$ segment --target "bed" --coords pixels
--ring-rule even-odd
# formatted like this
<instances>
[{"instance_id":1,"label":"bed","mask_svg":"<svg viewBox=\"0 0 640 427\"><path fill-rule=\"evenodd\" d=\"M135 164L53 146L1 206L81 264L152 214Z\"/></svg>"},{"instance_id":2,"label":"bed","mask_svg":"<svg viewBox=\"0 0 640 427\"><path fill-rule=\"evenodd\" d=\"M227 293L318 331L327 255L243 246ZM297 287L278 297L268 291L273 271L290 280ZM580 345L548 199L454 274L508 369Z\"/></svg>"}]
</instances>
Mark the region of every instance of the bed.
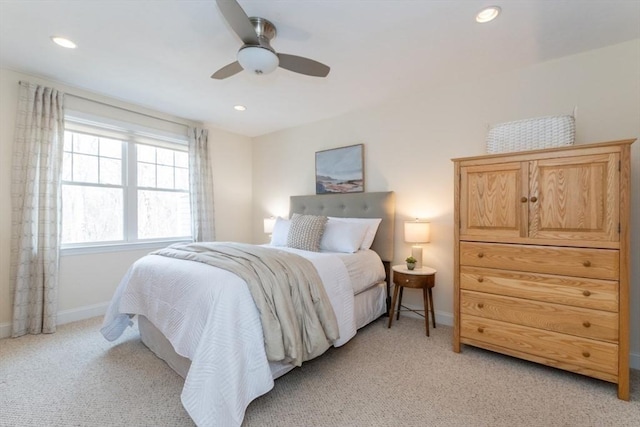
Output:
<instances>
[{"instance_id":1,"label":"bed","mask_svg":"<svg viewBox=\"0 0 640 427\"><path fill-rule=\"evenodd\" d=\"M141 341L186 380L180 400L197 425L240 425L249 402L272 389L274 380L300 365L300 360L291 358L272 362L261 326L266 322L252 300L246 281L232 272L203 263L163 256L147 255L133 265L117 289L104 320L101 331L108 340L115 340L137 318ZM334 314L339 335L330 342L336 348L349 341L360 328L388 312L389 304L389 266L393 258L393 238L395 217L393 192L334 194L314 196L291 196L290 201L290 215L333 217L333 224L345 218L354 219L381 218L369 250L359 250L355 253L311 252L277 246L276 236L265 249L277 247L279 253L300 255L313 264L321 280ZM311 358L327 349L323 347L309 352Z\"/></svg>"}]
</instances>

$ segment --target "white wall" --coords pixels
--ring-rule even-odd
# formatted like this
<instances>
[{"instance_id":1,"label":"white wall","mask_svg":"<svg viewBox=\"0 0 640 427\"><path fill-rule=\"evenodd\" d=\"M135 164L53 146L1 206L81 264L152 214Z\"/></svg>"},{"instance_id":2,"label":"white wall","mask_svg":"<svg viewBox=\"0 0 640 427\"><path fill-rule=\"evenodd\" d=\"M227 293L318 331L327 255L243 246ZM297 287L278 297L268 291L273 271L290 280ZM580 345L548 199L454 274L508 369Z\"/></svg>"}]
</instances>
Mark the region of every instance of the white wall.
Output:
<instances>
[{"instance_id":1,"label":"white wall","mask_svg":"<svg viewBox=\"0 0 640 427\"><path fill-rule=\"evenodd\" d=\"M488 124L539 116L571 113L577 105L577 144L640 137L640 39L514 71L485 76L456 84L404 95L377 107L344 115L337 118L256 138L254 146L254 240L265 241L260 225L262 218L271 214L287 214L289 194L314 194L314 153L319 150L361 143L365 145L366 191L396 191L397 231L402 220L415 217L431 219L431 243L424 247L424 263L438 269L436 289L433 293L439 321L451 324L453 305L453 167L449 159L482 154ZM640 191L640 141L632 145L632 243L631 340L634 366L640 368ZM401 233L397 233L395 261L399 264L410 252L410 247L402 241ZM417 307L423 306L419 294L414 292L406 302Z\"/></svg>"},{"instance_id":2,"label":"white wall","mask_svg":"<svg viewBox=\"0 0 640 427\"><path fill-rule=\"evenodd\" d=\"M252 212L252 142L250 138L229 133L204 125L209 131L209 140L212 149L211 158L213 165L216 232L218 240L231 240L248 242L252 240L251 220ZM57 88L67 93L77 95L151 115L157 117L189 124L188 121L64 85L59 83L5 69L0 69L0 337L9 336L12 313L12 305L9 276L11 225L10 186L10 170L19 80L25 80ZM106 253L62 256L60 263L59 307L59 322L63 323L103 313L118 283L130 265L138 258L149 252L148 249Z\"/></svg>"}]
</instances>

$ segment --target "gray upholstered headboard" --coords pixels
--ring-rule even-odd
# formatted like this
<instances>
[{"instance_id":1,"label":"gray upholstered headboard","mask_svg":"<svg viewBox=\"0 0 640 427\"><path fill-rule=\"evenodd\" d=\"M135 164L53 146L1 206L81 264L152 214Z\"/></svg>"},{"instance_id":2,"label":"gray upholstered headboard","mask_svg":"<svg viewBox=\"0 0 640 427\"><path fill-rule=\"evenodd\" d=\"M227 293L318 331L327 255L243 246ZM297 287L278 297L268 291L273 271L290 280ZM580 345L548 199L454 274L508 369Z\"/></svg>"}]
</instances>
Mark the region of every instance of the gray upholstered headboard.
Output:
<instances>
[{"instance_id":1,"label":"gray upholstered headboard","mask_svg":"<svg viewBox=\"0 0 640 427\"><path fill-rule=\"evenodd\" d=\"M290 217L293 213L341 217L370 218L382 218L381 222L371 249L377 252L383 261L393 262L394 250L395 199L394 192L372 192L368 193L349 193L314 195L290 196Z\"/></svg>"}]
</instances>

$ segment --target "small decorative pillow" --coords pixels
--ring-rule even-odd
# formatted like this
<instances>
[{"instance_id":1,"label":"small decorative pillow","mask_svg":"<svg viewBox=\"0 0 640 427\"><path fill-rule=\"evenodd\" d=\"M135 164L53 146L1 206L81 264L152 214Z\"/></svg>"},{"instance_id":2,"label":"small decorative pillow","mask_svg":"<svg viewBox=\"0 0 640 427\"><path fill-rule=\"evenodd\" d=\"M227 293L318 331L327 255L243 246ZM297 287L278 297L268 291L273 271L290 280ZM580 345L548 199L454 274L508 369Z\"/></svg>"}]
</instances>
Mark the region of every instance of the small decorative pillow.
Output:
<instances>
[{"instance_id":1,"label":"small decorative pillow","mask_svg":"<svg viewBox=\"0 0 640 427\"><path fill-rule=\"evenodd\" d=\"M287 246L287 239L289 232L290 225L291 221L288 219L280 217L277 217L274 226L272 234L271 242L270 244L274 246Z\"/></svg>"},{"instance_id":2,"label":"small decorative pillow","mask_svg":"<svg viewBox=\"0 0 640 427\"><path fill-rule=\"evenodd\" d=\"M293 248L310 251L318 252L320 247L320 242L326 226L327 217L323 216L305 215L295 214L294 212L291 222L287 239L287 246Z\"/></svg>"}]
</instances>

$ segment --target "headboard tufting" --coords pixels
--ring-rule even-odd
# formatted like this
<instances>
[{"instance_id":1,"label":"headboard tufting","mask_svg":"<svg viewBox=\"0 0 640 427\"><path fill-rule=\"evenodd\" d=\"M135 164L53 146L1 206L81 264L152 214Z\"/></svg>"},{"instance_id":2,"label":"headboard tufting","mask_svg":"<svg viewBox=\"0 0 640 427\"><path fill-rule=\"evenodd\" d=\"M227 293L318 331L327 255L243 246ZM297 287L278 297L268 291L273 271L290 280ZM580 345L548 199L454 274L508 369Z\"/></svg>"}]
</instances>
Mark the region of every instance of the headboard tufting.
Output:
<instances>
[{"instance_id":1,"label":"headboard tufting","mask_svg":"<svg viewBox=\"0 0 640 427\"><path fill-rule=\"evenodd\" d=\"M395 201L395 192L389 192L351 193L294 196L290 196L290 216L294 213L303 214L342 217L369 218L382 218L381 222L371 249L377 252L383 261L393 262L394 247Z\"/></svg>"}]
</instances>

